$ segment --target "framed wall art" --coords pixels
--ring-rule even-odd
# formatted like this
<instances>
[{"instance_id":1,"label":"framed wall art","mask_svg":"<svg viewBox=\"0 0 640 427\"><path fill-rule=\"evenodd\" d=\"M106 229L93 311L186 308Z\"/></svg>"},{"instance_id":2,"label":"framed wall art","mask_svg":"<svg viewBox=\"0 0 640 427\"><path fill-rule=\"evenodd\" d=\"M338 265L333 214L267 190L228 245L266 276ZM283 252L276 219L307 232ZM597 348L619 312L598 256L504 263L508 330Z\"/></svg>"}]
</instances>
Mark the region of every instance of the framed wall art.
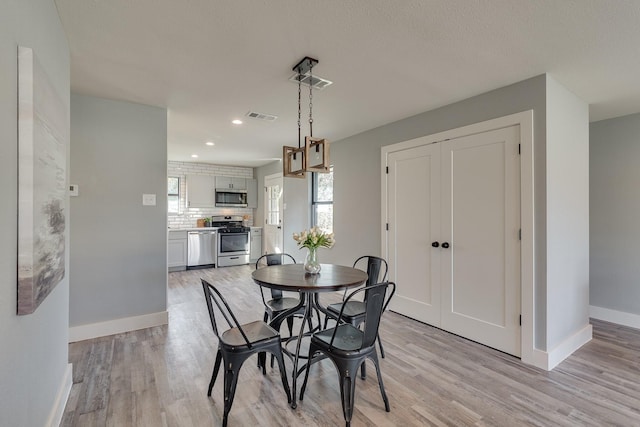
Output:
<instances>
[{"instance_id":1,"label":"framed wall art","mask_svg":"<svg viewBox=\"0 0 640 427\"><path fill-rule=\"evenodd\" d=\"M33 313L65 275L65 218L66 196L66 156L68 136L67 108L31 49L27 47L18 47L18 286L17 313L21 315Z\"/></svg>"}]
</instances>

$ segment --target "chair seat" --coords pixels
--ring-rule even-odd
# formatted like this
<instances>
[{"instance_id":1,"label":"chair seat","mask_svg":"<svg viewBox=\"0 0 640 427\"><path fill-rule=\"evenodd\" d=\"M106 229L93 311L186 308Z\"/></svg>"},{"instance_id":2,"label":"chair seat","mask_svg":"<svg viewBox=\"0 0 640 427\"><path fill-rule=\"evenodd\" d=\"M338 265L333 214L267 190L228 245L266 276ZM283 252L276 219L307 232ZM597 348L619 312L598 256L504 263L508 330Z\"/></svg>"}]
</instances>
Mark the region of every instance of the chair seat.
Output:
<instances>
[{"instance_id":1,"label":"chair seat","mask_svg":"<svg viewBox=\"0 0 640 427\"><path fill-rule=\"evenodd\" d=\"M295 307L300 305L300 299L297 298L287 297L277 299L273 299L266 302L266 304L271 311L276 312L284 311Z\"/></svg>"},{"instance_id":2,"label":"chair seat","mask_svg":"<svg viewBox=\"0 0 640 427\"><path fill-rule=\"evenodd\" d=\"M359 317L364 317L366 310L366 306L364 302L360 301L348 301L344 309L343 314L343 319L351 320L352 318ZM335 303L327 306L327 310L333 312L337 317L342 309L343 303Z\"/></svg>"},{"instance_id":3,"label":"chair seat","mask_svg":"<svg viewBox=\"0 0 640 427\"><path fill-rule=\"evenodd\" d=\"M254 321L254 322L243 324L242 327L248 339L252 343L256 343L279 337L279 333L263 321ZM221 336L221 341L226 345L234 347L248 347L238 328L234 327L224 332Z\"/></svg>"},{"instance_id":4,"label":"chair seat","mask_svg":"<svg viewBox=\"0 0 640 427\"><path fill-rule=\"evenodd\" d=\"M343 353L347 354L355 352L360 352L367 349L362 349L364 335L362 331L350 324L343 324L338 327L331 351L334 353ZM331 328L313 334L312 341L322 348L329 348L334 329L337 328Z\"/></svg>"}]
</instances>

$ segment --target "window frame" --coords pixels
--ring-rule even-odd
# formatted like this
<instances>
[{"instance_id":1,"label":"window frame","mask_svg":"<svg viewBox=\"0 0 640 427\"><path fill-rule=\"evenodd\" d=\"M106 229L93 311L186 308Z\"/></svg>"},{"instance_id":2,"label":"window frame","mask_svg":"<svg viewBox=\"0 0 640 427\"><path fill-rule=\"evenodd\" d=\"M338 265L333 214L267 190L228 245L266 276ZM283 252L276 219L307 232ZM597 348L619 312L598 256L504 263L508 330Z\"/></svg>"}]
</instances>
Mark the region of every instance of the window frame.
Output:
<instances>
[{"instance_id":1,"label":"window frame","mask_svg":"<svg viewBox=\"0 0 640 427\"><path fill-rule=\"evenodd\" d=\"M180 205L181 187L181 177L177 176L167 175L167 214L180 214L181 209ZM177 179L177 189L178 189L177 193L169 193L169 179ZM173 197L177 197L177 210L174 211L169 208L170 204L169 200Z\"/></svg>"},{"instance_id":2,"label":"window frame","mask_svg":"<svg viewBox=\"0 0 640 427\"><path fill-rule=\"evenodd\" d=\"M333 186L332 184L331 201L321 201L317 200L318 192L319 173L312 173L311 196L311 223L314 227L318 225L318 215L317 206L332 206L332 208L334 204L333 197ZM329 172L332 176L332 182L333 178L334 169L332 164ZM334 219L332 214L331 230L328 231L333 232Z\"/></svg>"}]
</instances>

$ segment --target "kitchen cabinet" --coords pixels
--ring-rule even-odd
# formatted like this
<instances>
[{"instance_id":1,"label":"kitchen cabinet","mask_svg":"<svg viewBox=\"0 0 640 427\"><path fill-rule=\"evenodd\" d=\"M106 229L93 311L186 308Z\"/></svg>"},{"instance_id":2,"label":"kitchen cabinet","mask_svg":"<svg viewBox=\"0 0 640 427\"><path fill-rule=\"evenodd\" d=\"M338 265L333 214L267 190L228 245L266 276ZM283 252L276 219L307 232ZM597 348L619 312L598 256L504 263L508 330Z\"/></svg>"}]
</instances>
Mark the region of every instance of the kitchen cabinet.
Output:
<instances>
[{"instance_id":1,"label":"kitchen cabinet","mask_svg":"<svg viewBox=\"0 0 640 427\"><path fill-rule=\"evenodd\" d=\"M257 179L246 179L247 193L247 208L257 208L258 201L257 184Z\"/></svg>"},{"instance_id":2,"label":"kitchen cabinet","mask_svg":"<svg viewBox=\"0 0 640 427\"><path fill-rule=\"evenodd\" d=\"M232 177L220 176L215 176L215 188L220 189L246 190L247 190L247 179L245 178Z\"/></svg>"},{"instance_id":3,"label":"kitchen cabinet","mask_svg":"<svg viewBox=\"0 0 640 427\"><path fill-rule=\"evenodd\" d=\"M186 175L187 196L187 200L186 204L187 208L215 207L215 188L214 177L210 175Z\"/></svg>"},{"instance_id":4,"label":"kitchen cabinet","mask_svg":"<svg viewBox=\"0 0 640 427\"><path fill-rule=\"evenodd\" d=\"M256 261L262 254L262 227L250 227L250 261Z\"/></svg>"},{"instance_id":5,"label":"kitchen cabinet","mask_svg":"<svg viewBox=\"0 0 640 427\"><path fill-rule=\"evenodd\" d=\"M178 230L174 231L169 231L168 236L168 265L169 271L180 271L186 269L187 261L187 232L182 230Z\"/></svg>"}]
</instances>

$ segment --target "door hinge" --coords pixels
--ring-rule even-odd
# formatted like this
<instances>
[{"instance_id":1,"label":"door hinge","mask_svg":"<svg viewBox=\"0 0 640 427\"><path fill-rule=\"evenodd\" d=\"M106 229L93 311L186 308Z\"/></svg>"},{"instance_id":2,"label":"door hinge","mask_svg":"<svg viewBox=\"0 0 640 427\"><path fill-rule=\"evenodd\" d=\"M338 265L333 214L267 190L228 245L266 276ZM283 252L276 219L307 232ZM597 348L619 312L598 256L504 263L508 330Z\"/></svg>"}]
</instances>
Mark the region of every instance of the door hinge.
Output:
<instances>
[{"instance_id":1,"label":"door hinge","mask_svg":"<svg viewBox=\"0 0 640 427\"><path fill-rule=\"evenodd\" d=\"M521 242L522 238L522 231L520 228L518 234L518 238Z\"/></svg>"},{"instance_id":2,"label":"door hinge","mask_svg":"<svg viewBox=\"0 0 640 427\"><path fill-rule=\"evenodd\" d=\"M389 225L390 224L386 223L386 228L387 232L389 229Z\"/></svg>"},{"instance_id":3,"label":"door hinge","mask_svg":"<svg viewBox=\"0 0 640 427\"><path fill-rule=\"evenodd\" d=\"M518 154L521 154L521 144L518 144Z\"/></svg>"},{"instance_id":4,"label":"door hinge","mask_svg":"<svg viewBox=\"0 0 640 427\"><path fill-rule=\"evenodd\" d=\"M386 166L386 174L390 173L389 172L389 168L390 167Z\"/></svg>"},{"instance_id":5,"label":"door hinge","mask_svg":"<svg viewBox=\"0 0 640 427\"><path fill-rule=\"evenodd\" d=\"M522 326L522 315L519 315L519 325Z\"/></svg>"}]
</instances>

